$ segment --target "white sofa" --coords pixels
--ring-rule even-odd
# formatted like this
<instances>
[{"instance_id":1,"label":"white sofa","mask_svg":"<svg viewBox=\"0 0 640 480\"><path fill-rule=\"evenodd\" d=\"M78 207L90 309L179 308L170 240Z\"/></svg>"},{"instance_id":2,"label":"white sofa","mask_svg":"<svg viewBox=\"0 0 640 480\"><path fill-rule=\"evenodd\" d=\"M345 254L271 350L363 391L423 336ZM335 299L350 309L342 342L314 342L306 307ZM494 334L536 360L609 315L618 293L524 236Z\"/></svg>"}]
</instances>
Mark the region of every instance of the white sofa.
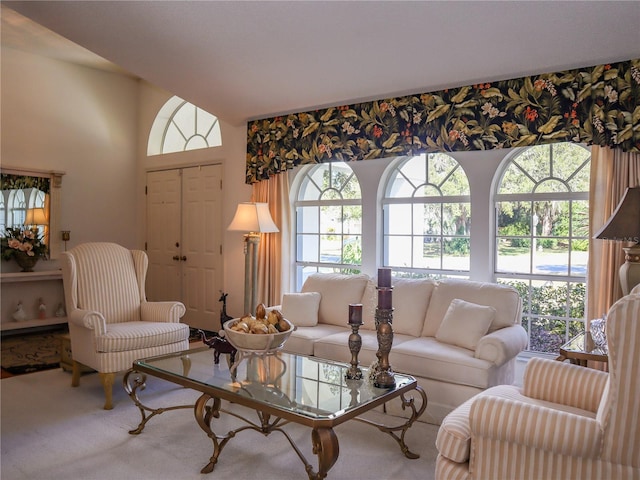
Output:
<instances>
[{"instance_id":1,"label":"white sofa","mask_svg":"<svg viewBox=\"0 0 640 480\"><path fill-rule=\"evenodd\" d=\"M410 374L415 377L428 396L428 407L421 420L437 424L452 410L476 394L492 386L513 383L516 357L527 345L527 334L520 324L522 304L517 291L509 286L463 280L393 279L393 322L394 338L389 360L393 371ZM352 330L348 324L349 304L363 303L363 324L360 330L363 345L359 355L360 364L367 367L375 361L378 348L374 319L377 297L376 281L365 275L313 274L305 281L301 293L283 294L281 312L297 326L285 344L284 350L349 363L351 358L347 340Z\"/></svg>"}]
</instances>

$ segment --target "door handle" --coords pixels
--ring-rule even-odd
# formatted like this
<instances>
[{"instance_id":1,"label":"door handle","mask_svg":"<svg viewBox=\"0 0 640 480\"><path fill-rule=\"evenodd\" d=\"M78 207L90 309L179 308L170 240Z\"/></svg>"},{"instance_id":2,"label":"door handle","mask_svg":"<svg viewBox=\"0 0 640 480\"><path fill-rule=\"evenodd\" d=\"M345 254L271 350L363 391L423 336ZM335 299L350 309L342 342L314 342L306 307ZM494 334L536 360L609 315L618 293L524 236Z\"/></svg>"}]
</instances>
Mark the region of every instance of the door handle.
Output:
<instances>
[{"instance_id":1,"label":"door handle","mask_svg":"<svg viewBox=\"0 0 640 480\"><path fill-rule=\"evenodd\" d=\"M180 259L181 258L177 255L175 255L171 258L175 261L179 261Z\"/></svg>"},{"instance_id":2,"label":"door handle","mask_svg":"<svg viewBox=\"0 0 640 480\"><path fill-rule=\"evenodd\" d=\"M187 257L183 255L180 259L182 261L187 261Z\"/></svg>"}]
</instances>

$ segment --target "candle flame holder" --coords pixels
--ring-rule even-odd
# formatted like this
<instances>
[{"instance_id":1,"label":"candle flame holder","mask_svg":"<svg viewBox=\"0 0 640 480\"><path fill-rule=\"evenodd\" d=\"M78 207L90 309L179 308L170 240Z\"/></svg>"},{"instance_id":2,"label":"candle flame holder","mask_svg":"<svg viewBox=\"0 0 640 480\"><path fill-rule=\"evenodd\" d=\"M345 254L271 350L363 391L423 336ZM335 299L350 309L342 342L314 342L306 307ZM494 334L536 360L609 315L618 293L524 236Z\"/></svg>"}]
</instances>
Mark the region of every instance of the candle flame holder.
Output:
<instances>
[{"instance_id":1,"label":"candle flame holder","mask_svg":"<svg viewBox=\"0 0 640 480\"><path fill-rule=\"evenodd\" d=\"M345 378L348 380L359 380L363 378L363 374L359 366L358 355L362 345L362 340L358 330L361 324L355 323L350 323L352 330L348 340L349 349L351 353L351 365L345 374Z\"/></svg>"}]
</instances>

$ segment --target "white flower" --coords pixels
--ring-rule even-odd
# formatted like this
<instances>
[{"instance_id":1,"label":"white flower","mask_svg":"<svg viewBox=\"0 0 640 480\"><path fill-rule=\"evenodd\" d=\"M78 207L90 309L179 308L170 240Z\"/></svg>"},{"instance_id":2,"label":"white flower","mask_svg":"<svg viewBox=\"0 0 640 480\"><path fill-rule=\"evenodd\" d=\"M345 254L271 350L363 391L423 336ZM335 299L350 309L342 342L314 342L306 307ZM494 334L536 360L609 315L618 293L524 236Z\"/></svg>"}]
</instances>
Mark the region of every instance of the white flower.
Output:
<instances>
[{"instance_id":1,"label":"white flower","mask_svg":"<svg viewBox=\"0 0 640 480\"><path fill-rule=\"evenodd\" d=\"M615 90L609 85L608 85L604 87L605 95L609 101L609 102L613 103L617 102L618 98L618 94L616 90Z\"/></svg>"}]
</instances>

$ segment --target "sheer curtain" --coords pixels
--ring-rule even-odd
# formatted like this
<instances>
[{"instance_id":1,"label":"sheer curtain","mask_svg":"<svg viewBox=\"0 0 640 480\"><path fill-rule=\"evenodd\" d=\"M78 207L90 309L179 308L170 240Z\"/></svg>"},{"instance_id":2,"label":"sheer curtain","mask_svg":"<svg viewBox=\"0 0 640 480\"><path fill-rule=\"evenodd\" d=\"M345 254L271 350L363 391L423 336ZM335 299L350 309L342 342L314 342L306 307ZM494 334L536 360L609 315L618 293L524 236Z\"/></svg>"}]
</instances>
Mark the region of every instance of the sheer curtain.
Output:
<instances>
[{"instance_id":1,"label":"sheer curtain","mask_svg":"<svg viewBox=\"0 0 640 480\"><path fill-rule=\"evenodd\" d=\"M257 295L258 303L263 303L268 306L280 304L284 287L289 285L290 268L283 264L284 259L289 257L282 254L290 251L290 239L291 225L289 202L289 180L287 172L283 172L257 183L253 184L252 202L268 202L270 212L275 224L279 228L279 232L263 235L259 244L258 261L258 290Z\"/></svg>"},{"instance_id":2,"label":"sheer curtain","mask_svg":"<svg viewBox=\"0 0 640 480\"><path fill-rule=\"evenodd\" d=\"M628 187L640 186L640 154L627 153L605 147L593 146L591 150L591 179L589 203L589 237L590 235L587 289L587 307L586 311L588 322L592 319L601 318L622 295L618 272L624 260L623 242L592 239L593 235L604 225L616 208Z\"/></svg>"}]
</instances>

